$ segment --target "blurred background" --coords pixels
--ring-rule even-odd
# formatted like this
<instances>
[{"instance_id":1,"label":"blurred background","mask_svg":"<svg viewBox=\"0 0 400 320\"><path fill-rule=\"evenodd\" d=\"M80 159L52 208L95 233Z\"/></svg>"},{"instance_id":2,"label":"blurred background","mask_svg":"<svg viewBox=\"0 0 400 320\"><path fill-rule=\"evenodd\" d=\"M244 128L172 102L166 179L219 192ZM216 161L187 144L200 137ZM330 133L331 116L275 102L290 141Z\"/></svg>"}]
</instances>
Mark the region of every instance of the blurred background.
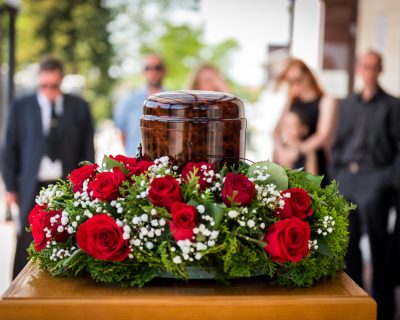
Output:
<instances>
[{"instance_id":1,"label":"blurred background","mask_svg":"<svg viewBox=\"0 0 400 320\"><path fill-rule=\"evenodd\" d=\"M207 62L219 67L234 94L245 101L248 124L246 157L255 161L270 158L272 151L272 132L285 101L285 93L274 91L274 79L289 55L301 58L314 69L328 93L337 98L345 97L359 85L358 79L354 78L355 55L370 48L381 51L385 64L381 82L388 92L396 96L400 95L400 0L394 0L212 0L42 0L0 0L0 138L3 143L8 108L14 99L35 91L38 61L49 52L65 61L67 75L63 83L63 91L81 95L90 103L96 124L96 156L98 160L105 154L124 152L111 118L113 107L134 89L143 85L141 56L147 52L158 51L165 59L168 73L163 86L171 91L186 88L191 73L200 63ZM11 257L13 253L14 228L12 223L0 223L0 293L4 291L11 279ZM0 181L0 221L4 221L5 210L3 204L4 187Z\"/></svg>"}]
</instances>

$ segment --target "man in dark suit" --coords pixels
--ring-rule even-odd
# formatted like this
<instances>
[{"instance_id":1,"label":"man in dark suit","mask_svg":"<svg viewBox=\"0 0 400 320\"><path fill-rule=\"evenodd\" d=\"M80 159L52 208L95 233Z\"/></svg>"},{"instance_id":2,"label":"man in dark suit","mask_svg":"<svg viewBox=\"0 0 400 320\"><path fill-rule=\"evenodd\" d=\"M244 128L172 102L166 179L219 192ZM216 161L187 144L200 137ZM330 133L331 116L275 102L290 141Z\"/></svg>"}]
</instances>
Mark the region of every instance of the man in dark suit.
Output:
<instances>
[{"instance_id":1,"label":"man in dark suit","mask_svg":"<svg viewBox=\"0 0 400 320\"><path fill-rule=\"evenodd\" d=\"M332 172L334 178L338 181L341 192L349 200L358 206L356 213L350 214L350 242L346 258L347 266L347 272L358 284L362 285L361 273L362 269L361 251L359 245L361 234L365 232L369 235L372 262L373 268L372 293L378 304L378 319L392 319L394 307L394 292L392 275L390 271L393 260L393 253L389 252L390 244L390 236L387 230L389 209L392 203L392 196L399 184L400 134L399 125L400 101L386 93L379 85L378 78L382 70L382 59L379 53L373 51L369 51L357 59L357 71L363 80L364 84L362 91L358 94L351 95L340 104L338 127L332 154L333 165Z\"/></svg>"},{"instance_id":2,"label":"man in dark suit","mask_svg":"<svg viewBox=\"0 0 400 320\"><path fill-rule=\"evenodd\" d=\"M63 77L63 65L58 59L48 58L41 63L38 78L39 87L37 93L19 100L11 107L6 136L6 141L4 153L4 166L3 171L6 188L6 201L8 206L14 203L18 204L20 211L16 250L14 264L14 277L18 274L27 262L27 249L32 240L32 236L23 229L28 225L27 217L34 204L35 197L42 187L54 182L59 178L63 178L83 160L94 161L93 126L88 104L80 98L67 94L63 94L60 88Z\"/></svg>"}]
</instances>

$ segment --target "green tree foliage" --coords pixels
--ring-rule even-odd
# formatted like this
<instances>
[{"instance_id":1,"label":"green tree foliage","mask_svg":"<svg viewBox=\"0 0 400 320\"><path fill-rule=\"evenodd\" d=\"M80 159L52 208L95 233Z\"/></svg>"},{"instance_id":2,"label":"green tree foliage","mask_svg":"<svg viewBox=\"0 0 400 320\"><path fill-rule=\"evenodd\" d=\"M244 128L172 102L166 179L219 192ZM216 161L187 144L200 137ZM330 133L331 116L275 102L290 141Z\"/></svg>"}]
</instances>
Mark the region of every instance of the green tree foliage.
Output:
<instances>
[{"instance_id":1,"label":"green tree foliage","mask_svg":"<svg viewBox=\"0 0 400 320\"><path fill-rule=\"evenodd\" d=\"M229 59L229 54L239 45L232 39L224 41L214 46L208 45L202 41L203 33L202 28L196 28L186 24L176 26L166 22L166 29L164 34L160 37L158 41L148 45L144 45L142 49L142 53L154 52L158 52L162 53L168 67L168 72L166 80L166 87L173 90L186 88L188 78L194 69L202 63L206 61L211 63L217 66L223 70L227 67Z\"/></svg>"},{"instance_id":2,"label":"green tree foliage","mask_svg":"<svg viewBox=\"0 0 400 320\"><path fill-rule=\"evenodd\" d=\"M141 55L151 52L160 53L165 59L168 70L165 86L172 90L185 88L189 78L194 69L204 62L210 63L220 68L224 75L230 66L229 56L239 46L234 39L229 39L213 45L206 43L204 39L203 26L185 22L178 23L171 18L176 11L192 12L198 10L198 0L163 0L159 1L151 0L121 0L117 1L109 0L104 4L110 8L114 18L110 25L112 32L111 40L115 53L114 62L120 76L132 78L132 74L128 72L124 65L131 65L138 77L129 80L136 85L140 84ZM232 88L241 90L239 86L227 79Z\"/></svg>"},{"instance_id":3,"label":"green tree foliage","mask_svg":"<svg viewBox=\"0 0 400 320\"><path fill-rule=\"evenodd\" d=\"M112 49L108 40L109 36L107 25L111 18L109 10L102 6L102 0L91 0L83 1L77 0L61 1L47 0L35 1L23 0L17 26L18 34L18 43L17 60L20 66L35 62L41 59L43 55L50 54L60 58L65 62L67 73L73 73L85 75L86 80L85 97L91 102L94 114L97 118L109 115L108 108L109 103L108 96L114 80L108 76L108 71L112 57Z\"/></svg>"},{"instance_id":4,"label":"green tree foliage","mask_svg":"<svg viewBox=\"0 0 400 320\"><path fill-rule=\"evenodd\" d=\"M168 72L165 85L172 90L185 88L190 75L197 66L205 62L215 64L225 75L230 65L229 56L239 46L235 40L229 39L213 45L205 43L202 25L174 21L176 10L187 14L198 9L198 0L72 0L44 0L38 1L22 0L17 27L18 34L17 61L20 69L30 63L36 62L49 53L64 60L67 73L77 73L83 75L86 80L84 96L92 105L92 112L97 120L111 115L113 102L112 94L116 84L129 81L129 87L143 85L141 70L141 55L155 50L165 57ZM233 92L244 98L249 98L248 91L227 78Z\"/></svg>"}]
</instances>

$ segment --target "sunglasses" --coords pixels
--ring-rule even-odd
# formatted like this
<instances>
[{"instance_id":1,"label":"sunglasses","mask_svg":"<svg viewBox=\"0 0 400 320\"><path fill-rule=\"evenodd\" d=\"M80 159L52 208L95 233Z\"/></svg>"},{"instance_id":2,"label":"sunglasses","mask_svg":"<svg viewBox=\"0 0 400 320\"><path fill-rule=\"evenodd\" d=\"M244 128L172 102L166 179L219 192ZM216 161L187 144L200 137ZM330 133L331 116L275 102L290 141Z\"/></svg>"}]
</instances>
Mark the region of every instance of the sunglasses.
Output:
<instances>
[{"instance_id":1,"label":"sunglasses","mask_svg":"<svg viewBox=\"0 0 400 320\"><path fill-rule=\"evenodd\" d=\"M159 65L149 66L151 65L145 66L144 71L151 71L151 70L155 71L160 72L164 70L164 65L160 64Z\"/></svg>"},{"instance_id":2,"label":"sunglasses","mask_svg":"<svg viewBox=\"0 0 400 320\"><path fill-rule=\"evenodd\" d=\"M42 83L44 84L40 84L39 87L42 89L46 89L55 90L59 88L61 86L58 84L48 84Z\"/></svg>"}]
</instances>

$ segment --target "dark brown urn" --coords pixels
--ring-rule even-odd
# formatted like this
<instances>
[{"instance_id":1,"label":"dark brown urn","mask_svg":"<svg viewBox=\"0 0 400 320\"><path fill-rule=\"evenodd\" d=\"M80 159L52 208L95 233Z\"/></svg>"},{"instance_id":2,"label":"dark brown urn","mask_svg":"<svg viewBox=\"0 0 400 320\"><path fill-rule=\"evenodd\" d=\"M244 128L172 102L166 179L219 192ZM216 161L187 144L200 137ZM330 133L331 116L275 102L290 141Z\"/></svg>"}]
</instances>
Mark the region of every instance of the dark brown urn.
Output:
<instances>
[{"instance_id":1,"label":"dark brown urn","mask_svg":"<svg viewBox=\"0 0 400 320\"><path fill-rule=\"evenodd\" d=\"M143 158L153 160L168 155L177 161L178 165L182 166L189 161L214 163L215 167L219 169L225 162L229 165L236 164L245 154L246 120L244 114L244 106L241 100L233 95L226 93L206 91L175 91L159 93L149 96L144 103L143 114L141 118L142 148Z\"/></svg>"}]
</instances>

